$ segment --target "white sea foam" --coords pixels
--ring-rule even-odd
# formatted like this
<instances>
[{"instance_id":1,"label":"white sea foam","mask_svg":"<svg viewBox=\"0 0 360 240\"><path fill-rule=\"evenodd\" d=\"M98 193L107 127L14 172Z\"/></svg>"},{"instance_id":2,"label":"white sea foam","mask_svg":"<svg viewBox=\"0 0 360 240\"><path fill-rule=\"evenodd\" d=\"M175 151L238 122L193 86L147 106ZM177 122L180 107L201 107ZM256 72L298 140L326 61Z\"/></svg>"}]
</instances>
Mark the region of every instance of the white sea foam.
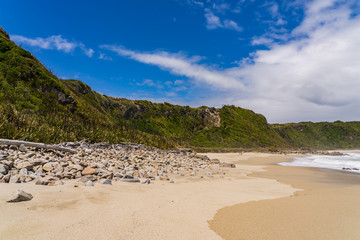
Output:
<instances>
[{"instance_id":1,"label":"white sea foam","mask_svg":"<svg viewBox=\"0 0 360 240\"><path fill-rule=\"evenodd\" d=\"M346 170L354 172L360 172L360 153L346 153L341 156L331 156L317 155L313 156L296 158L291 162L287 162L279 163L279 165L288 166L293 166L314 167L325 168L341 170Z\"/></svg>"}]
</instances>

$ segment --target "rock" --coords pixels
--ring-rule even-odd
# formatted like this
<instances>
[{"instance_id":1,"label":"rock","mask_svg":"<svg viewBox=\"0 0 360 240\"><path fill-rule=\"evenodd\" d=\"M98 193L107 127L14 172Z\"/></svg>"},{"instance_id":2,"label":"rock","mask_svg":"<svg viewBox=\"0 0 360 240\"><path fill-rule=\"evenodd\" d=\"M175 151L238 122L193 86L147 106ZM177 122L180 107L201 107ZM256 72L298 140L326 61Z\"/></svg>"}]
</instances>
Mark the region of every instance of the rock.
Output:
<instances>
[{"instance_id":1,"label":"rock","mask_svg":"<svg viewBox=\"0 0 360 240\"><path fill-rule=\"evenodd\" d=\"M0 174L5 174L3 175L7 174L7 173L9 169L6 165L0 164Z\"/></svg>"},{"instance_id":2,"label":"rock","mask_svg":"<svg viewBox=\"0 0 360 240\"><path fill-rule=\"evenodd\" d=\"M29 150L23 145L25 144L21 144L19 147L19 150L23 152L27 152Z\"/></svg>"},{"instance_id":3,"label":"rock","mask_svg":"<svg viewBox=\"0 0 360 240\"><path fill-rule=\"evenodd\" d=\"M102 179L104 180L101 180L100 184L107 184L111 185L111 183L112 185L111 180L107 179Z\"/></svg>"},{"instance_id":4,"label":"rock","mask_svg":"<svg viewBox=\"0 0 360 240\"><path fill-rule=\"evenodd\" d=\"M17 163L15 164L15 168L20 169L26 168L28 170L32 170L33 168L33 164L30 162L20 162L22 163Z\"/></svg>"},{"instance_id":5,"label":"rock","mask_svg":"<svg viewBox=\"0 0 360 240\"><path fill-rule=\"evenodd\" d=\"M42 178L38 178L35 183L37 185L48 185L50 182L48 179Z\"/></svg>"},{"instance_id":6,"label":"rock","mask_svg":"<svg viewBox=\"0 0 360 240\"><path fill-rule=\"evenodd\" d=\"M90 167L86 167L82 172L83 177L84 176L88 175L92 175L96 173L96 169Z\"/></svg>"},{"instance_id":7,"label":"rock","mask_svg":"<svg viewBox=\"0 0 360 240\"><path fill-rule=\"evenodd\" d=\"M50 161L49 163L44 164L42 168L45 172L49 172L53 169L53 165Z\"/></svg>"},{"instance_id":8,"label":"rock","mask_svg":"<svg viewBox=\"0 0 360 240\"><path fill-rule=\"evenodd\" d=\"M140 180L140 183L143 184L150 184L150 179L144 179Z\"/></svg>"},{"instance_id":9,"label":"rock","mask_svg":"<svg viewBox=\"0 0 360 240\"><path fill-rule=\"evenodd\" d=\"M236 167L235 164L232 164L223 162L223 164L222 162L220 166L223 167L235 168Z\"/></svg>"},{"instance_id":10,"label":"rock","mask_svg":"<svg viewBox=\"0 0 360 240\"><path fill-rule=\"evenodd\" d=\"M121 179L120 180L120 181L125 182L129 182L136 183L141 181L138 179L136 179L132 178L134 179L127 178L123 178Z\"/></svg>"},{"instance_id":11,"label":"rock","mask_svg":"<svg viewBox=\"0 0 360 240\"><path fill-rule=\"evenodd\" d=\"M81 165L77 164L76 164L72 166L72 168L77 170L78 171L82 171L84 169Z\"/></svg>"},{"instance_id":12,"label":"rock","mask_svg":"<svg viewBox=\"0 0 360 240\"><path fill-rule=\"evenodd\" d=\"M2 181L6 182L4 183L9 183L11 176L12 175L9 174L5 175L2 179Z\"/></svg>"},{"instance_id":13,"label":"rock","mask_svg":"<svg viewBox=\"0 0 360 240\"><path fill-rule=\"evenodd\" d=\"M84 152L87 153L92 153L94 151L91 149L87 148L87 150L86 148Z\"/></svg>"},{"instance_id":14,"label":"rock","mask_svg":"<svg viewBox=\"0 0 360 240\"><path fill-rule=\"evenodd\" d=\"M19 183L20 182L19 175L15 174L17 175L12 175L10 178L9 183Z\"/></svg>"},{"instance_id":15,"label":"rock","mask_svg":"<svg viewBox=\"0 0 360 240\"><path fill-rule=\"evenodd\" d=\"M4 35L7 39L10 39L9 35L1 26L0 29L0 34Z\"/></svg>"},{"instance_id":16,"label":"rock","mask_svg":"<svg viewBox=\"0 0 360 240\"><path fill-rule=\"evenodd\" d=\"M4 160L3 159L2 164L8 167L9 169L13 167L13 165L14 165L12 161Z\"/></svg>"},{"instance_id":17,"label":"rock","mask_svg":"<svg viewBox=\"0 0 360 240\"><path fill-rule=\"evenodd\" d=\"M85 186L94 186L94 183L90 180L88 180L85 184ZM111 184L111 183L110 182L110 184Z\"/></svg>"},{"instance_id":18,"label":"rock","mask_svg":"<svg viewBox=\"0 0 360 240\"><path fill-rule=\"evenodd\" d=\"M169 182L170 183L174 183L174 180L171 179Z\"/></svg>"},{"instance_id":19,"label":"rock","mask_svg":"<svg viewBox=\"0 0 360 240\"><path fill-rule=\"evenodd\" d=\"M212 159L209 161L213 164L220 164L220 160L218 159Z\"/></svg>"},{"instance_id":20,"label":"rock","mask_svg":"<svg viewBox=\"0 0 360 240\"><path fill-rule=\"evenodd\" d=\"M58 94L58 102L63 105L66 105L74 102L75 101L72 96L68 95L70 96L66 96L64 93L60 92Z\"/></svg>"},{"instance_id":21,"label":"rock","mask_svg":"<svg viewBox=\"0 0 360 240\"><path fill-rule=\"evenodd\" d=\"M26 158L31 158L36 155L34 154L36 153L31 152L25 155Z\"/></svg>"},{"instance_id":22,"label":"rock","mask_svg":"<svg viewBox=\"0 0 360 240\"><path fill-rule=\"evenodd\" d=\"M27 176L28 174L28 170L26 168L22 168L19 172L19 174L23 176Z\"/></svg>"},{"instance_id":23,"label":"rock","mask_svg":"<svg viewBox=\"0 0 360 240\"><path fill-rule=\"evenodd\" d=\"M29 193L24 192L26 191L21 190L17 190L13 197L9 200L6 202L18 202L25 201L29 201L34 197Z\"/></svg>"},{"instance_id":24,"label":"rock","mask_svg":"<svg viewBox=\"0 0 360 240\"><path fill-rule=\"evenodd\" d=\"M64 182L62 181L56 181L54 185L59 186L60 185L64 185Z\"/></svg>"}]
</instances>

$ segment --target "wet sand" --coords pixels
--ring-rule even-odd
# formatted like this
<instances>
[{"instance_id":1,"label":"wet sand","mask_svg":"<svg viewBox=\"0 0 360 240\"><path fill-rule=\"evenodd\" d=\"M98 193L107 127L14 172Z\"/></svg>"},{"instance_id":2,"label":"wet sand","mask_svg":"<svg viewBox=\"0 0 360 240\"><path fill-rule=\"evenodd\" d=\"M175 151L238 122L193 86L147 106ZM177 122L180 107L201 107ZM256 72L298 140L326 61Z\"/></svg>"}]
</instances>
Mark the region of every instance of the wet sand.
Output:
<instances>
[{"instance_id":1,"label":"wet sand","mask_svg":"<svg viewBox=\"0 0 360 240\"><path fill-rule=\"evenodd\" d=\"M223 208L217 212L213 219L209 223L211 229L224 239L229 240L244 240L251 239L262 240L289 239L293 240L302 239L312 240L325 239L329 240L360 239L360 175L316 168L293 167L276 165L277 162L284 161L284 157L279 155L277 159L264 156L253 156L244 161L240 159L235 162L241 167L249 165L265 166L267 171L252 173L250 177L256 177L273 179L298 189L303 189L303 191L297 191L293 196L270 200L253 201Z\"/></svg>"}]
</instances>

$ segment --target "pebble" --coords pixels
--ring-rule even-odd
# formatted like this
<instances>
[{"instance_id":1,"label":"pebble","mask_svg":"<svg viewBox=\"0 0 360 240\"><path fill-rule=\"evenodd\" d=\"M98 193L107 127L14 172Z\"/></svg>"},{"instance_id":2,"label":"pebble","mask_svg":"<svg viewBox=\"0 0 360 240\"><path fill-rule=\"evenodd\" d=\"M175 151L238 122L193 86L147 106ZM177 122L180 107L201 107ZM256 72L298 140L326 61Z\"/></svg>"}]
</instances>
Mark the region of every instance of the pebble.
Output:
<instances>
[{"instance_id":1,"label":"pebble","mask_svg":"<svg viewBox=\"0 0 360 240\"><path fill-rule=\"evenodd\" d=\"M107 179L102 179L104 180L101 180L100 184L107 184L111 185L112 184L111 180Z\"/></svg>"},{"instance_id":2,"label":"pebble","mask_svg":"<svg viewBox=\"0 0 360 240\"><path fill-rule=\"evenodd\" d=\"M90 180L88 180L85 184L85 186L94 186L94 183Z\"/></svg>"}]
</instances>

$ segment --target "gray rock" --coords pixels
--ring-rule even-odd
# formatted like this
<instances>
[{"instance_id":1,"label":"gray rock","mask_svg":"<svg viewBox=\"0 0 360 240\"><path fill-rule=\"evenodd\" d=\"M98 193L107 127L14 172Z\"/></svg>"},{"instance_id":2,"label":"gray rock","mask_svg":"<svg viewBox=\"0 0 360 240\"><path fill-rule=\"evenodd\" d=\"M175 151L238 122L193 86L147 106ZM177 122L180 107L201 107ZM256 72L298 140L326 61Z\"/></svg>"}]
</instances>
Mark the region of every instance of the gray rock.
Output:
<instances>
[{"instance_id":1,"label":"gray rock","mask_svg":"<svg viewBox=\"0 0 360 240\"><path fill-rule=\"evenodd\" d=\"M10 178L9 183L19 183L20 181L19 177L16 173L16 175L12 175Z\"/></svg>"},{"instance_id":2,"label":"gray rock","mask_svg":"<svg viewBox=\"0 0 360 240\"><path fill-rule=\"evenodd\" d=\"M25 201L29 201L34 197L29 193L24 192L26 191L21 190L17 190L13 197L9 200L6 202L12 202L10 203L17 202Z\"/></svg>"},{"instance_id":3,"label":"gray rock","mask_svg":"<svg viewBox=\"0 0 360 240\"><path fill-rule=\"evenodd\" d=\"M88 180L85 184L85 186L94 186L94 183L90 180ZM106 183L101 183L104 184ZM110 183L111 185L111 182Z\"/></svg>"},{"instance_id":4,"label":"gray rock","mask_svg":"<svg viewBox=\"0 0 360 240\"><path fill-rule=\"evenodd\" d=\"M131 179L124 178L120 179L120 181L124 182L128 182L137 183L141 181L138 179Z\"/></svg>"},{"instance_id":5,"label":"gray rock","mask_svg":"<svg viewBox=\"0 0 360 240\"><path fill-rule=\"evenodd\" d=\"M20 169L26 168L28 170L32 170L33 168L33 164L30 162L19 162L21 163L16 163L15 166L15 168Z\"/></svg>"},{"instance_id":6,"label":"gray rock","mask_svg":"<svg viewBox=\"0 0 360 240\"><path fill-rule=\"evenodd\" d=\"M22 144L19 146L19 150L23 152L26 152L27 150L27 148Z\"/></svg>"},{"instance_id":7,"label":"gray rock","mask_svg":"<svg viewBox=\"0 0 360 240\"><path fill-rule=\"evenodd\" d=\"M150 184L151 180L150 182L150 179L144 179L140 180L140 183L143 184Z\"/></svg>"},{"instance_id":8,"label":"gray rock","mask_svg":"<svg viewBox=\"0 0 360 240\"><path fill-rule=\"evenodd\" d=\"M91 149L85 149L85 151L83 152L88 153L92 153L94 151Z\"/></svg>"},{"instance_id":9,"label":"gray rock","mask_svg":"<svg viewBox=\"0 0 360 240\"><path fill-rule=\"evenodd\" d=\"M63 185L64 185L64 182L62 181L56 181L55 184L56 186Z\"/></svg>"},{"instance_id":10,"label":"gray rock","mask_svg":"<svg viewBox=\"0 0 360 240\"><path fill-rule=\"evenodd\" d=\"M103 181L102 179L100 183L103 184L107 184L111 185L112 184L110 179L103 179Z\"/></svg>"},{"instance_id":11,"label":"gray rock","mask_svg":"<svg viewBox=\"0 0 360 240\"><path fill-rule=\"evenodd\" d=\"M6 175L9 169L6 165L0 164L0 173L5 175L5 173Z\"/></svg>"},{"instance_id":12,"label":"gray rock","mask_svg":"<svg viewBox=\"0 0 360 240\"><path fill-rule=\"evenodd\" d=\"M32 152L27 154L24 156L27 158L31 158L36 155L35 154L35 153Z\"/></svg>"},{"instance_id":13,"label":"gray rock","mask_svg":"<svg viewBox=\"0 0 360 240\"><path fill-rule=\"evenodd\" d=\"M9 183L9 181L11 176L12 175L8 174L4 176L3 175L2 181L6 182L4 183Z\"/></svg>"},{"instance_id":14,"label":"gray rock","mask_svg":"<svg viewBox=\"0 0 360 240\"><path fill-rule=\"evenodd\" d=\"M50 182L48 179L42 178L38 178L35 183L37 185L48 185Z\"/></svg>"},{"instance_id":15,"label":"gray rock","mask_svg":"<svg viewBox=\"0 0 360 240\"><path fill-rule=\"evenodd\" d=\"M28 174L28 170L26 168L22 168L19 172L19 174L23 176L27 176Z\"/></svg>"},{"instance_id":16,"label":"gray rock","mask_svg":"<svg viewBox=\"0 0 360 240\"><path fill-rule=\"evenodd\" d=\"M2 164L3 164L9 168L12 168L13 166L13 162L12 161L4 160L0 162L2 162Z\"/></svg>"},{"instance_id":17,"label":"gray rock","mask_svg":"<svg viewBox=\"0 0 360 240\"><path fill-rule=\"evenodd\" d=\"M78 171L82 171L84 169L81 165L77 164L74 165L70 167L72 167L72 168L77 170Z\"/></svg>"}]
</instances>

